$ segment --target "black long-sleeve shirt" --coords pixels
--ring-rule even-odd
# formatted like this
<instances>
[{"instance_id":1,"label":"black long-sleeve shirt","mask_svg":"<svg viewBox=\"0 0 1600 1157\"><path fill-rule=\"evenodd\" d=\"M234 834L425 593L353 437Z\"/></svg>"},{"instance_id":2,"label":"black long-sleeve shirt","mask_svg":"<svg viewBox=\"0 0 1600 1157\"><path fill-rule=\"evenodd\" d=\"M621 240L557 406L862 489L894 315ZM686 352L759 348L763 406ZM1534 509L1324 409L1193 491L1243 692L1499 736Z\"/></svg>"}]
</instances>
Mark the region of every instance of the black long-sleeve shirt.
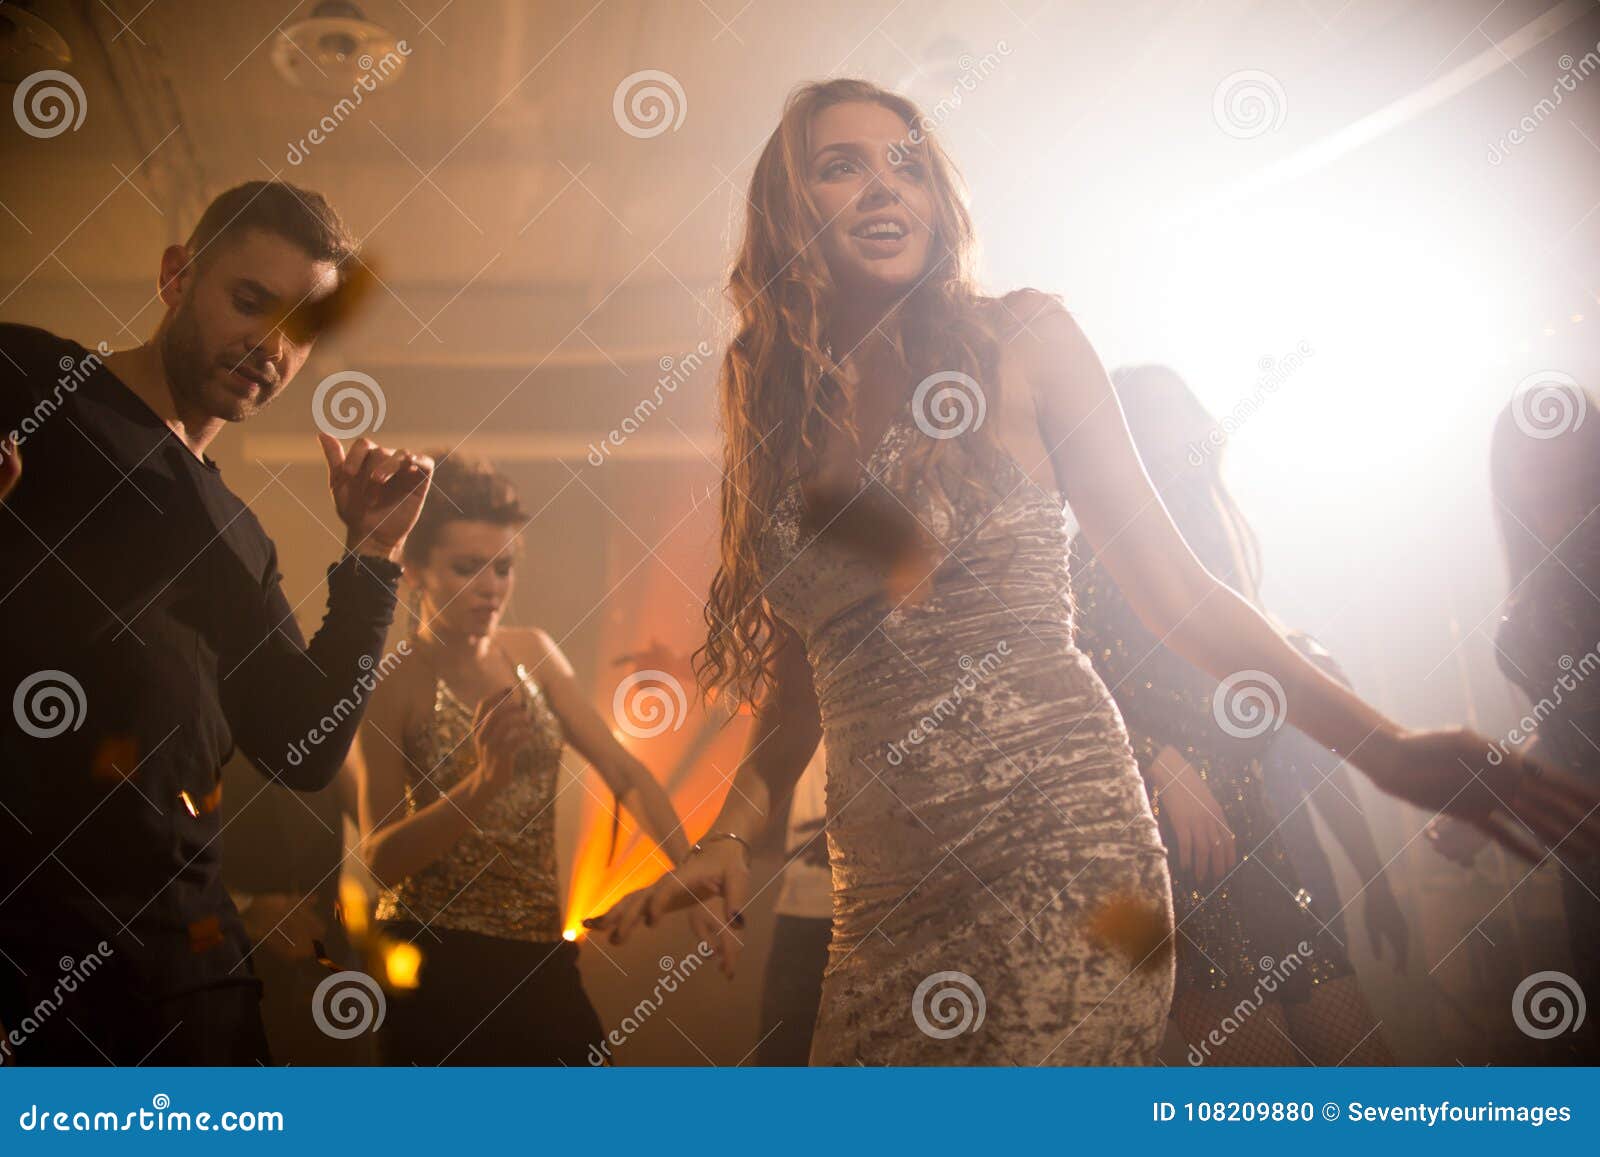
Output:
<instances>
[{"instance_id":1,"label":"black long-sleeve shirt","mask_svg":"<svg viewBox=\"0 0 1600 1157\"><path fill-rule=\"evenodd\" d=\"M322 789L333 779L354 734L393 613L399 568L384 560L347 557L329 569L328 614L307 647L281 589L275 547L247 507L224 484L214 461L198 459L148 406L85 348L38 329L0 325L0 438L19 441L24 467L20 484L0 507L0 951L0 973L43 968L47 989L61 957L82 960L103 939L131 996L153 1000L217 984L251 983L245 934L219 877L224 817L249 801L221 803L220 770L236 747L268 778L304 792Z\"/></svg>"}]
</instances>

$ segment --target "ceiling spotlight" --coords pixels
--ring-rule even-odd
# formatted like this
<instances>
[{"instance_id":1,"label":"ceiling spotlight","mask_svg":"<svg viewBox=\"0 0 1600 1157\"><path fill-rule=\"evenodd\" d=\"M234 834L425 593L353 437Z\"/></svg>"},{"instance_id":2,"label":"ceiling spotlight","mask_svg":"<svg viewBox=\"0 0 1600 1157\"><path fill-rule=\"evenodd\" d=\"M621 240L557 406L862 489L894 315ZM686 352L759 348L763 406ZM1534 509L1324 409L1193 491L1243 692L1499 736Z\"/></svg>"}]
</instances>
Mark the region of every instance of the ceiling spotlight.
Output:
<instances>
[{"instance_id":1,"label":"ceiling spotlight","mask_svg":"<svg viewBox=\"0 0 1600 1157\"><path fill-rule=\"evenodd\" d=\"M26 8L8 5L0 9L0 83L17 84L39 71L64 69L71 61L71 53L66 41L49 23Z\"/></svg>"},{"instance_id":2,"label":"ceiling spotlight","mask_svg":"<svg viewBox=\"0 0 1600 1157\"><path fill-rule=\"evenodd\" d=\"M387 29L367 19L360 7L345 0L324 0L315 6L309 18L282 29L273 45L271 58L279 74L294 87L327 95L344 94L365 77L386 81L392 80L404 66L407 50Z\"/></svg>"}]
</instances>

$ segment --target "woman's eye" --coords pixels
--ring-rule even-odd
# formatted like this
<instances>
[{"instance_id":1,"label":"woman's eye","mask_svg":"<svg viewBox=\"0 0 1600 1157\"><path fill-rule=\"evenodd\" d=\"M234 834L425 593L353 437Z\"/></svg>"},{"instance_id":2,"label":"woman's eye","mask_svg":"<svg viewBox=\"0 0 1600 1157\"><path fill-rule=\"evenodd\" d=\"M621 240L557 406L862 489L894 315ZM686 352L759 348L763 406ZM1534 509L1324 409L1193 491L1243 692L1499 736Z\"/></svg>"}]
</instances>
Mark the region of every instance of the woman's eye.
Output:
<instances>
[{"instance_id":1,"label":"woman's eye","mask_svg":"<svg viewBox=\"0 0 1600 1157\"><path fill-rule=\"evenodd\" d=\"M908 162L900 166L899 171L912 179L920 181L926 176L926 168L921 162Z\"/></svg>"},{"instance_id":2,"label":"woman's eye","mask_svg":"<svg viewBox=\"0 0 1600 1157\"><path fill-rule=\"evenodd\" d=\"M842 174L854 168L853 162L846 159L841 158L827 164L824 168L822 173L823 179L829 179Z\"/></svg>"},{"instance_id":3,"label":"woman's eye","mask_svg":"<svg viewBox=\"0 0 1600 1157\"><path fill-rule=\"evenodd\" d=\"M254 314L261 311L261 307L259 303L253 299L245 296L236 295L234 299L235 308L241 313L248 314Z\"/></svg>"}]
</instances>

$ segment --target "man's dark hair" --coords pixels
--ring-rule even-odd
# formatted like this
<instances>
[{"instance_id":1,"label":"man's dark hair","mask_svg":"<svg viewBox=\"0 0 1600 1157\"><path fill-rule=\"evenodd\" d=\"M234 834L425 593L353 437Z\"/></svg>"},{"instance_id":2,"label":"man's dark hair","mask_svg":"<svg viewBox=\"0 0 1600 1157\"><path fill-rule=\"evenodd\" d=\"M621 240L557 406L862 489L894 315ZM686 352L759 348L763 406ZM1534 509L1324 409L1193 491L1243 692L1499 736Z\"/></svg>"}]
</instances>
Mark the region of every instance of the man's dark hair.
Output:
<instances>
[{"instance_id":1,"label":"man's dark hair","mask_svg":"<svg viewBox=\"0 0 1600 1157\"><path fill-rule=\"evenodd\" d=\"M347 262L355 253L357 244L337 212L321 195L275 179L246 182L221 194L210 203L186 243L195 261L203 265L206 255L219 240L252 228L267 231L295 243L315 260L331 262L344 271Z\"/></svg>"}]
</instances>

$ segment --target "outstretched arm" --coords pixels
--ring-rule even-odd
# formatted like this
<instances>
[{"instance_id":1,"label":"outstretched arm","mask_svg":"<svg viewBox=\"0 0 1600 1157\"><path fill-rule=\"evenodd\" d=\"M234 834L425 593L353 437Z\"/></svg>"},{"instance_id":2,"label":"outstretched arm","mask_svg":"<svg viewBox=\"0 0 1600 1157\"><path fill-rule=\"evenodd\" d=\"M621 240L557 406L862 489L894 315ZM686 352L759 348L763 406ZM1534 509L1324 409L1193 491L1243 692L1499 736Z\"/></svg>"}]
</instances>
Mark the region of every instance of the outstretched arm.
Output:
<instances>
[{"instance_id":1,"label":"outstretched arm","mask_svg":"<svg viewBox=\"0 0 1600 1157\"><path fill-rule=\"evenodd\" d=\"M1271 696L1268 708L1365 770L1380 787L1425 808L1460 814L1519 852L1537 857L1535 839L1576 848L1600 847L1600 835L1586 819L1600 800L1565 776L1509 758L1496 767L1488 763L1489 742L1466 731L1411 734L1308 661L1245 600L1209 573L1185 543L1141 465L1112 386L1092 347L1067 312L1039 294L1038 312L1018 339L1054 474L1091 545L1146 627L1173 650L1220 681L1245 680ZM1220 690L1225 710L1233 699Z\"/></svg>"},{"instance_id":2,"label":"outstretched arm","mask_svg":"<svg viewBox=\"0 0 1600 1157\"><path fill-rule=\"evenodd\" d=\"M752 844L792 796L793 789L816 750L821 734L820 712L803 642L792 628L779 622L772 691L757 712L748 746L723 805L699 853L651 887L633 893L604 914L584 923L593 930L610 932L612 943L621 943L640 921L650 925L665 912L688 907L692 926L707 943L717 943L723 973L732 976L741 944L736 933L743 925L742 909L749 897L750 873L742 843Z\"/></svg>"},{"instance_id":3,"label":"outstretched arm","mask_svg":"<svg viewBox=\"0 0 1600 1157\"><path fill-rule=\"evenodd\" d=\"M667 794L649 769L620 744L578 685L571 665L554 640L543 631L532 631L531 636L534 662L530 665L572 747L590 762L623 804L640 822L673 864L681 864L689 853L689 844L680 819Z\"/></svg>"}]
</instances>

